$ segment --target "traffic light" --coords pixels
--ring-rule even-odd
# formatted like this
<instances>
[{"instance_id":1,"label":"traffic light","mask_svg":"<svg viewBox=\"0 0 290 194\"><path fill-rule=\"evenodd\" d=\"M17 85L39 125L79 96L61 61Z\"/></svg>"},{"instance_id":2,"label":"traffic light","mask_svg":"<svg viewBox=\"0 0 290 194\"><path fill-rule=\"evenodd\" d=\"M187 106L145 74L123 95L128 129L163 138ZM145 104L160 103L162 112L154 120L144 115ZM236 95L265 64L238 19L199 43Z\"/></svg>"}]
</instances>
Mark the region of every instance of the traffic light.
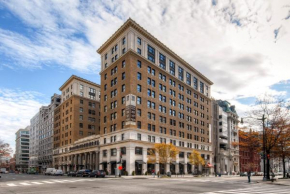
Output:
<instances>
[{"instance_id":1,"label":"traffic light","mask_svg":"<svg viewBox=\"0 0 290 194\"><path fill-rule=\"evenodd\" d=\"M267 159L270 159L270 154L267 154Z\"/></svg>"}]
</instances>

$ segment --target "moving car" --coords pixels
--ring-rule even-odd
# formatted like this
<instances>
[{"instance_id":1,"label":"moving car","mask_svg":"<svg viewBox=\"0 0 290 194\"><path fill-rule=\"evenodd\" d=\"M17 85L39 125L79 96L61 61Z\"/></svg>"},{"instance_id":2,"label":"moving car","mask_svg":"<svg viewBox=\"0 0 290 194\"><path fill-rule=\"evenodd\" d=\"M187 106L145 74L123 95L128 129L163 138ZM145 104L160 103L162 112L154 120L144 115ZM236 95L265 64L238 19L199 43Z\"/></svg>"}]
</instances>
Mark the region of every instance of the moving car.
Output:
<instances>
[{"instance_id":1,"label":"moving car","mask_svg":"<svg viewBox=\"0 0 290 194\"><path fill-rule=\"evenodd\" d=\"M63 176L63 171L61 170L54 170L52 173L52 175L57 176Z\"/></svg>"},{"instance_id":2,"label":"moving car","mask_svg":"<svg viewBox=\"0 0 290 194\"><path fill-rule=\"evenodd\" d=\"M52 175L52 172L57 169L53 168L47 168L45 172L45 175Z\"/></svg>"},{"instance_id":3,"label":"moving car","mask_svg":"<svg viewBox=\"0 0 290 194\"><path fill-rule=\"evenodd\" d=\"M92 171L87 169L81 169L83 170L79 170L76 174L77 177L85 177L89 176L90 172Z\"/></svg>"},{"instance_id":4,"label":"moving car","mask_svg":"<svg viewBox=\"0 0 290 194\"><path fill-rule=\"evenodd\" d=\"M70 176L75 177L76 176L76 172L75 171L71 171L67 173L67 176Z\"/></svg>"}]
</instances>

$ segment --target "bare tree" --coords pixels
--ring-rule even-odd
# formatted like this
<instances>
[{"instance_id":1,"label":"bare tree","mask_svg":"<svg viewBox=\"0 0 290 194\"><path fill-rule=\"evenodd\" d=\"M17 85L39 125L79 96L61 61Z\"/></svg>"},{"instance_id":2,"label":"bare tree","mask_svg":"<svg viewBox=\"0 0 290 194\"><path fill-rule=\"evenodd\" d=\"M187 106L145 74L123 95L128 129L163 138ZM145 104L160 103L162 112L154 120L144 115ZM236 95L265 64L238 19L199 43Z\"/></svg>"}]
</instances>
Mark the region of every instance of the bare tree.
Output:
<instances>
[{"instance_id":1,"label":"bare tree","mask_svg":"<svg viewBox=\"0 0 290 194\"><path fill-rule=\"evenodd\" d=\"M4 156L11 153L12 151L12 149L11 149L9 144L4 142L4 141L0 139L0 159L3 155Z\"/></svg>"}]
</instances>

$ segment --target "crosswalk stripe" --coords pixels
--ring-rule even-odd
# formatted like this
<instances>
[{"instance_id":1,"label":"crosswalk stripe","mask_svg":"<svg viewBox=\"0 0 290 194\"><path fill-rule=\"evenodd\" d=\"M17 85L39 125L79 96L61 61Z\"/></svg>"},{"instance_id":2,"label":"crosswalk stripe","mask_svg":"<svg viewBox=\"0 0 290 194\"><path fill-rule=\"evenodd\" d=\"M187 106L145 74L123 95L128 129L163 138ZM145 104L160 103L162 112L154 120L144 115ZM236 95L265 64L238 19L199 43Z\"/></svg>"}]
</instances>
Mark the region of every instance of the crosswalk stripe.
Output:
<instances>
[{"instance_id":1,"label":"crosswalk stripe","mask_svg":"<svg viewBox=\"0 0 290 194\"><path fill-rule=\"evenodd\" d=\"M24 186L28 185L32 185L28 183L20 183L22 185L26 185Z\"/></svg>"},{"instance_id":2,"label":"crosswalk stripe","mask_svg":"<svg viewBox=\"0 0 290 194\"><path fill-rule=\"evenodd\" d=\"M17 185L10 183L12 184L6 184L9 186L17 186Z\"/></svg>"},{"instance_id":3,"label":"crosswalk stripe","mask_svg":"<svg viewBox=\"0 0 290 194\"><path fill-rule=\"evenodd\" d=\"M261 187L252 187L236 189L225 190L212 192L207 192L203 194L237 194L235 193L244 194L274 194L272 193L279 194L289 194L289 189L287 188L273 187L263 187L259 186Z\"/></svg>"},{"instance_id":4,"label":"crosswalk stripe","mask_svg":"<svg viewBox=\"0 0 290 194\"><path fill-rule=\"evenodd\" d=\"M36 184L40 185L38 184L42 184L44 183L36 182L31 182L31 183Z\"/></svg>"},{"instance_id":5,"label":"crosswalk stripe","mask_svg":"<svg viewBox=\"0 0 290 194\"><path fill-rule=\"evenodd\" d=\"M51 184L55 182L46 181L42 181L42 182Z\"/></svg>"}]
</instances>

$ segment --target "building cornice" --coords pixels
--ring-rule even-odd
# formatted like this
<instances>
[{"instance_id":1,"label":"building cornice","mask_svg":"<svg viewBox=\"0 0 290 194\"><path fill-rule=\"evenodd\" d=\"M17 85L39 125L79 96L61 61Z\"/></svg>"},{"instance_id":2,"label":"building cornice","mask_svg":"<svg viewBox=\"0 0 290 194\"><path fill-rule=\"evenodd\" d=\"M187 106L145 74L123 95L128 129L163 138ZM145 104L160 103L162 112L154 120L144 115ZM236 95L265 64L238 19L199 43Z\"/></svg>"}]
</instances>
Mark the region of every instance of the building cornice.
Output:
<instances>
[{"instance_id":1,"label":"building cornice","mask_svg":"<svg viewBox=\"0 0 290 194\"><path fill-rule=\"evenodd\" d=\"M197 70L188 63L174 52L156 38L146 30L130 18L110 37L97 51L100 54L126 30L131 27L138 31L140 33L149 40L151 41L158 46L163 49L172 56L176 60L194 72L203 79L209 83L207 84L213 85L213 82L211 81Z\"/></svg>"},{"instance_id":2,"label":"building cornice","mask_svg":"<svg viewBox=\"0 0 290 194\"><path fill-rule=\"evenodd\" d=\"M64 89L71 81L75 79L91 85L96 87L100 88L100 85L85 79L77 76L76 75L72 75L59 89L60 91Z\"/></svg>"}]
</instances>

